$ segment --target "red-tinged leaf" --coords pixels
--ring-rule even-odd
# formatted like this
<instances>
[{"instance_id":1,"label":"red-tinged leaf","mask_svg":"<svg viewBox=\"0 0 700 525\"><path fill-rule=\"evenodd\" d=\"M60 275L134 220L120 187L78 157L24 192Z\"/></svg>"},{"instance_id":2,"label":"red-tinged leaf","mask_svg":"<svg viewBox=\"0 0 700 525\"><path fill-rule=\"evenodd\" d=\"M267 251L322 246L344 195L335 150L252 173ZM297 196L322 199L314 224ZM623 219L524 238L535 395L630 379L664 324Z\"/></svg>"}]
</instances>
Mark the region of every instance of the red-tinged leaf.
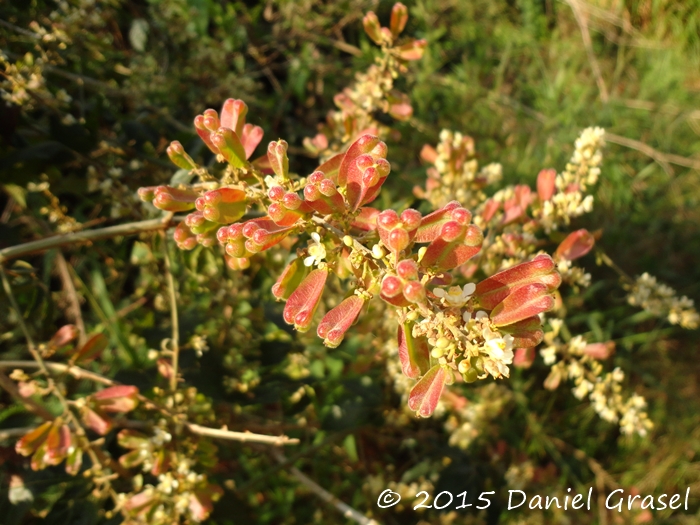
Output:
<instances>
[{"instance_id":1,"label":"red-tinged leaf","mask_svg":"<svg viewBox=\"0 0 700 525\"><path fill-rule=\"evenodd\" d=\"M483 235L478 227L474 225L470 225L467 229L465 239L454 242L448 242L439 238L431 242L420 262L423 267L435 267L441 270L450 270L458 267L465 263L480 251L483 240Z\"/></svg>"},{"instance_id":2,"label":"red-tinged leaf","mask_svg":"<svg viewBox=\"0 0 700 525\"><path fill-rule=\"evenodd\" d=\"M61 418L58 418L54 423L47 436L46 443L46 451L44 460L47 465L59 465L65 458L71 445L71 434L68 426L62 424Z\"/></svg>"},{"instance_id":3,"label":"red-tinged leaf","mask_svg":"<svg viewBox=\"0 0 700 525\"><path fill-rule=\"evenodd\" d=\"M199 490L190 496L188 508L192 517L196 522L200 522L206 520L213 509L213 501L218 499L223 494L223 490L216 485L208 485L205 490Z\"/></svg>"},{"instance_id":4,"label":"red-tinged leaf","mask_svg":"<svg viewBox=\"0 0 700 525\"><path fill-rule=\"evenodd\" d=\"M413 323L407 322L406 324L398 326L398 351L403 373L410 378L415 379L428 371L430 364L430 349L425 337L421 337L417 339L413 337L412 332Z\"/></svg>"},{"instance_id":5,"label":"red-tinged leaf","mask_svg":"<svg viewBox=\"0 0 700 525\"><path fill-rule=\"evenodd\" d=\"M165 472L169 467L170 463L169 456L164 449L160 449L155 455L153 459L153 466L150 471L152 475L157 476Z\"/></svg>"},{"instance_id":6,"label":"red-tinged leaf","mask_svg":"<svg viewBox=\"0 0 700 525\"><path fill-rule=\"evenodd\" d=\"M362 207L359 211L360 213L356 216L351 225L355 228L365 231L372 231L377 229L376 219L380 212L378 209L367 207Z\"/></svg>"},{"instance_id":7,"label":"red-tinged leaf","mask_svg":"<svg viewBox=\"0 0 700 525\"><path fill-rule=\"evenodd\" d=\"M283 311L283 319L289 324L293 324L296 330L303 332L307 331L311 324L314 315L317 309L327 280L328 272L323 269L316 269L311 272L301 283L297 289L291 294Z\"/></svg>"},{"instance_id":8,"label":"red-tinged leaf","mask_svg":"<svg viewBox=\"0 0 700 525\"><path fill-rule=\"evenodd\" d=\"M195 207L195 202L198 196L197 192L188 189L184 190L167 186L158 186L154 191L154 198L152 202L155 207L165 211L176 212L188 211Z\"/></svg>"},{"instance_id":9,"label":"red-tinged leaf","mask_svg":"<svg viewBox=\"0 0 700 525\"><path fill-rule=\"evenodd\" d=\"M516 368L529 368L533 364L535 357L535 352L534 348L516 348L513 364Z\"/></svg>"},{"instance_id":10,"label":"red-tinged leaf","mask_svg":"<svg viewBox=\"0 0 700 525\"><path fill-rule=\"evenodd\" d=\"M312 155L317 156L322 151L326 150L328 147L328 138L324 134L320 133L313 137L314 138L306 137L303 140L303 145ZM341 159L344 154L340 154Z\"/></svg>"},{"instance_id":11,"label":"red-tinged leaf","mask_svg":"<svg viewBox=\"0 0 700 525\"><path fill-rule=\"evenodd\" d=\"M346 332L356 320L365 303L364 299L357 295L353 295L343 300L340 304L327 313L319 324L317 330L317 335L324 340L324 345L330 348L336 348L342 341Z\"/></svg>"},{"instance_id":12,"label":"red-tinged leaf","mask_svg":"<svg viewBox=\"0 0 700 525\"><path fill-rule=\"evenodd\" d=\"M499 327L513 324L551 309L554 305L554 299L546 286L540 283L527 284L515 289L500 303L494 308L490 316L492 321L495 326Z\"/></svg>"},{"instance_id":13,"label":"red-tinged leaf","mask_svg":"<svg viewBox=\"0 0 700 525\"><path fill-rule=\"evenodd\" d=\"M447 222L451 220L451 211L458 208L461 208L461 204L457 201L451 201L442 208L423 217L419 226L416 232L415 242L420 243L424 243L431 242L439 237L442 230L442 226Z\"/></svg>"},{"instance_id":14,"label":"red-tinged leaf","mask_svg":"<svg viewBox=\"0 0 700 525\"><path fill-rule=\"evenodd\" d=\"M393 5L390 22L390 28L392 35L394 38L398 37L405 27L408 19L408 10L404 4L398 2Z\"/></svg>"},{"instance_id":15,"label":"red-tinged leaf","mask_svg":"<svg viewBox=\"0 0 700 525\"><path fill-rule=\"evenodd\" d=\"M539 172L537 179L537 192L541 201L548 201L554 194L555 190L556 170L552 169L544 169Z\"/></svg>"},{"instance_id":16,"label":"red-tinged leaf","mask_svg":"<svg viewBox=\"0 0 700 525\"><path fill-rule=\"evenodd\" d=\"M102 334L95 334L81 347L71 359L71 363L75 364L80 362L80 363L84 364L93 360L108 346L108 338Z\"/></svg>"},{"instance_id":17,"label":"red-tinged leaf","mask_svg":"<svg viewBox=\"0 0 700 525\"><path fill-rule=\"evenodd\" d=\"M276 282L272 287L272 292L276 299L281 300L287 300L293 291L297 288L304 278L308 275L310 268L305 266L302 258L296 258L286 267Z\"/></svg>"},{"instance_id":18,"label":"red-tinged leaf","mask_svg":"<svg viewBox=\"0 0 700 525\"><path fill-rule=\"evenodd\" d=\"M381 26L377 17L375 13L370 10L363 18L363 27L367 35L378 45L382 45L382 37Z\"/></svg>"},{"instance_id":19,"label":"red-tinged leaf","mask_svg":"<svg viewBox=\"0 0 700 525\"><path fill-rule=\"evenodd\" d=\"M119 464L126 468L133 468L143 463L145 458L141 450L136 449L124 454L118 458Z\"/></svg>"},{"instance_id":20,"label":"red-tinged leaf","mask_svg":"<svg viewBox=\"0 0 700 525\"><path fill-rule=\"evenodd\" d=\"M274 172L271 165L267 154L265 154L260 157L251 161L251 164L265 175L272 175Z\"/></svg>"},{"instance_id":21,"label":"red-tinged leaf","mask_svg":"<svg viewBox=\"0 0 700 525\"><path fill-rule=\"evenodd\" d=\"M30 463L30 467L35 471L42 470L47 466L46 461L47 442L45 441L41 443L32 456Z\"/></svg>"},{"instance_id":22,"label":"red-tinged leaf","mask_svg":"<svg viewBox=\"0 0 700 525\"><path fill-rule=\"evenodd\" d=\"M568 235L565 240L561 242L555 253L555 258L561 259L572 260L582 257L588 253L592 249L595 244L595 236L585 229L580 229Z\"/></svg>"},{"instance_id":23,"label":"red-tinged leaf","mask_svg":"<svg viewBox=\"0 0 700 525\"><path fill-rule=\"evenodd\" d=\"M393 49L394 51L401 60L412 61L421 59L427 45L427 41L423 39L415 40Z\"/></svg>"},{"instance_id":24,"label":"red-tinged leaf","mask_svg":"<svg viewBox=\"0 0 700 525\"><path fill-rule=\"evenodd\" d=\"M541 326L541 322L539 316L533 316L510 325L505 326L498 328L502 332L507 333L513 336L513 346L517 348L531 348L536 346L543 340L544 336Z\"/></svg>"},{"instance_id":25,"label":"red-tinged leaf","mask_svg":"<svg viewBox=\"0 0 700 525\"><path fill-rule=\"evenodd\" d=\"M242 132L248 110L247 105L242 100L232 99L227 99L223 104L220 117L220 126L231 129L236 132L239 136Z\"/></svg>"},{"instance_id":26,"label":"red-tinged leaf","mask_svg":"<svg viewBox=\"0 0 700 525\"><path fill-rule=\"evenodd\" d=\"M218 152L222 155L230 165L236 168L242 168L246 166L247 153L242 141L243 139L232 129L221 127L215 133L211 133L210 138L211 142L218 148Z\"/></svg>"},{"instance_id":27,"label":"red-tinged leaf","mask_svg":"<svg viewBox=\"0 0 700 525\"><path fill-rule=\"evenodd\" d=\"M92 397L95 401L98 408L105 412L125 413L134 409L138 404L139 389L135 386L129 385L119 385L106 388L92 395Z\"/></svg>"},{"instance_id":28,"label":"red-tinged leaf","mask_svg":"<svg viewBox=\"0 0 700 525\"><path fill-rule=\"evenodd\" d=\"M262 140L264 133L263 129L261 127L250 124L245 124L241 137L241 142L245 151L245 158L247 159L251 157L256 148Z\"/></svg>"},{"instance_id":29,"label":"red-tinged leaf","mask_svg":"<svg viewBox=\"0 0 700 525\"><path fill-rule=\"evenodd\" d=\"M53 421L46 421L38 427L30 431L16 442L15 449L17 453L24 456L28 456L34 453L41 444L45 441L48 434L53 425Z\"/></svg>"},{"instance_id":30,"label":"red-tinged leaf","mask_svg":"<svg viewBox=\"0 0 700 525\"><path fill-rule=\"evenodd\" d=\"M389 103L388 114L399 121L405 121L410 119L413 114L413 109L410 101L410 97L405 94L394 90L393 89L387 97Z\"/></svg>"},{"instance_id":31,"label":"red-tinged leaf","mask_svg":"<svg viewBox=\"0 0 700 525\"><path fill-rule=\"evenodd\" d=\"M440 399L446 380L446 371L441 365L436 364L416 383L409 394L408 405L410 409L416 412L420 417L429 417L434 411Z\"/></svg>"},{"instance_id":32,"label":"red-tinged leaf","mask_svg":"<svg viewBox=\"0 0 700 525\"><path fill-rule=\"evenodd\" d=\"M352 143L344 155L338 168L337 184L342 187L346 185L348 180L361 179L362 171L356 164L358 157L369 154L376 158L385 158L387 149L385 144L377 137L372 135L363 135ZM329 174L322 169L323 165L316 169L322 171L330 178Z\"/></svg>"},{"instance_id":33,"label":"red-tinged leaf","mask_svg":"<svg viewBox=\"0 0 700 525\"><path fill-rule=\"evenodd\" d=\"M604 343L593 343L589 344L583 349L583 353L588 356L598 360L604 360L609 358L615 351L615 344L612 340Z\"/></svg>"},{"instance_id":34,"label":"red-tinged leaf","mask_svg":"<svg viewBox=\"0 0 700 525\"><path fill-rule=\"evenodd\" d=\"M83 450L79 446L74 446L69 452L66 459L65 470L67 474L72 475L77 475L79 472L82 465Z\"/></svg>"},{"instance_id":35,"label":"red-tinged leaf","mask_svg":"<svg viewBox=\"0 0 700 525\"><path fill-rule=\"evenodd\" d=\"M425 144L422 148L420 154L421 159L430 164L434 164L438 157L437 151L432 145Z\"/></svg>"},{"instance_id":36,"label":"red-tinged leaf","mask_svg":"<svg viewBox=\"0 0 700 525\"><path fill-rule=\"evenodd\" d=\"M482 217L485 222L489 222L493 217L500 207L501 203L493 199L490 199L485 202L482 212Z\"/></svg>"},{"instance_id":37,"label":"red-tinged leaf","mask_svg":"<svg viewBox=\"0 0 700 525\"><path fill-rule=\"evenodd\" d=\"M171 364L169 360L164 358L159 358L156 362L158 373L166 379L170 379L173 373L173 369Z\"/></svg>"},{"instance_id":38,"label":"red-tinged leaf","mask_svg":"<svg viewBox=\"0 0 700 525\"><path fill-rule=\"evenodd\" d=\"M554 366L551 370L549 374L545 380L543 386L548 390L556 390L561 382L562 376L562 372L559 366Z\"/></svg>"},{"instance_id":39,"label":"red-tinged leaf","mask_svg":"<svg viewBox=\"0 0 700 525\"><path fill-rule=\"evenodd\" d=\"M154 492L151 490L145 490L128 499L124 504L123 508L128 511L134 511L139 514L143 513L155 504L155 499Z\"/></svg>"},{"instance_id":40,"label":"red-tinged leaf","mask_svg":"<svg viewBox=\"0 0 700 525\"><path fill-rule=\"evenodd\" d=\"M52 349L58 349L69 344L77 338L79 334L77 327L75 325L69 324L70 325L65 325L58 330L47 344L48 347Z\"/></svg>"},{"instance_id":41,"label":"red-tinged leaf","mask_svg":"<svg viewBox=\"0 0 700 525\"><path fill-rule=\"evenodd\" d=\"M142 433L132 429L122 429L117 435L117 442L121 447L129 449L138 449L145 445L148 441L148 436Z\"/></svg>"},{"instance_id":42,"label":"red-tinged leaf","mask_svg":"<svg viewBox=\"0 0 700 525\"><path fill-rule=\"evenodd\" d=\"M105 435L112 429L113 423L111 419L105 415L97 412L87 407L85 407L81 412L81 416L83 421L86 426L98 434Z\"/></svg>"},{"instance_id":43,"label":"red-tinged leaf","mask_svg":"<svg viewBox=\"0 0 700 525\"><path fill-rule=\"evenodd\" d=\"M536 256L532 261L519 264L493 275L477 284L474 296L478 299L481 307L487 310L491 310L508 296L512 290L525 284L534 283L544 284L550 292L555 290L561 282L561 276L555 271L555 263L549 255L544 254Z\"/></svg>"},{"instance_id":44,"label":"red-tinged leaf","mask_svg":"<svg viewBox=\"0 0 700 525\"><path fill-rule=\"evenodd\" d=\"M345 157L345 153L340 153L332 157L318 167L313 171L322 171L324 175L330 179L334 182L338 183L338 170L340 169L340 165Z\"/></svg>"}]
</instances>

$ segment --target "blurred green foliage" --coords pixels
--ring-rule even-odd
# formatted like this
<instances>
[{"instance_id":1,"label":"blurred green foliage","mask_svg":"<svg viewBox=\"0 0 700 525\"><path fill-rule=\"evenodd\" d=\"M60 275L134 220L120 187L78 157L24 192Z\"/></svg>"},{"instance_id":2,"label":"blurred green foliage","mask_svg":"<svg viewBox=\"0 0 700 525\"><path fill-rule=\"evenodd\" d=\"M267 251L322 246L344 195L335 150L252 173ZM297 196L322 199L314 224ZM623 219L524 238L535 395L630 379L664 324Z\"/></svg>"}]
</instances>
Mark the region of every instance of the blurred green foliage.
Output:
<instances>
[{"instance_id":1,"label":"blurred green foliage","mask_svg":"<svg viewBox=\"0 0 700 525\"><path fill-rule=\"evenodd\" d=\"M504 472L527 457L545 473L538 493L549 494L557 487L589 487L601 482L601 467L619 484L650 495L692 489L689 516L659 512L653 523L695 523L699 515L698 336L647 318L641 332L631 320L615 276L589 256L585 263L597 284L580 297L591 313L571 320L575 328L618 343L615 364L625 370L629 388L647 397L655 429L650 439L625 439L562 388L554 393L539 388L548 370L541 363L512 377L513 400L466 452L448 447L441 422L434 419L404 425L385 420L386 411L400 405L377 355L382 347L369 325L336 351L328 352L313 337L289 333L268 290L285 262L279 257L239 274L227 270L223 261L198 248L193 253L171 252L179 287L182 337L205 336L210 349L199 358L191 351L182 354L186 380L212 399L220 419L255 431L300 436L303 445L286 451L289 460L345 502L387 524L414 523L420 518L410 507L379 512L375 499L389 480L410 482L433 475L433 492L497 490L497 501L478 521L429 510L422 523L562 523L562 516L506 512ZM168 182L175 172L163 154L169 140L179 139L189 152L208 159L189 121L191 116L234 95L250 105L249 121L264 127L267 141L282 137L298 152L332 105L332 97L372 62L374 51L361 29L360 17L369 8L386 20L392 3L357 0L253 2L214 0L6 1L0 5L0 47L7 63L23 62L29 71L41 59L42 84L21 104L0 104L0 248L39 238L72 221L51 215L53 194L78 223L104 225L145 218L149 212L132 196L139 186ZM415 118L397 126L402 136L389 144L394 173L388 182L388 203L412 202L406 189L425 180L417 153L445 127L474 136L480 162L501 161L506 181L533 183L541 167L563 167L571 153L571 145L582 128L596 124L623 140L610 139L594 213L582 219L589 229L603 229L600 245L630 276L648 271L690 297L700 298L700 155L700 1L425 0L407 3L411 16L407 32L430 41L424 59L414 64L400 88L412 98ZM160 236L100 242L66 252L88 332L105 331L114 349L95 369L147 389L156 373L147 353L170 333ZM335 509L321 505L261 448L226 443L220 446L218 473L228 490L214 510L212 524L343 523ZM9 447L0 449L0 513L5 523L108 523L83 482L56 469L38 473L22 470L36 501L12 506L6 498L9 479L22 465ZM71 318L54 251L11 265L18 300L37 340L46 340ZM22 358L25 346L4 298L0 307L0 351L3 359ZM0 429L29 425L32 419L7 395L0 399ZM64 28L67 41L41 41L39 28L54 25ZM302 173L316 165L299 154L292 169ZM598 515L575 514L572 523L598 523ZM50 182L50 193L26 190L28 183ZM583 43L588 31L597 67ZM373 476L385 482L378 491L368 480ZM585 25L578 23L573 9L580 9ZM61 103L59 89L71 97Z\"/></svg>"}]
</instances>

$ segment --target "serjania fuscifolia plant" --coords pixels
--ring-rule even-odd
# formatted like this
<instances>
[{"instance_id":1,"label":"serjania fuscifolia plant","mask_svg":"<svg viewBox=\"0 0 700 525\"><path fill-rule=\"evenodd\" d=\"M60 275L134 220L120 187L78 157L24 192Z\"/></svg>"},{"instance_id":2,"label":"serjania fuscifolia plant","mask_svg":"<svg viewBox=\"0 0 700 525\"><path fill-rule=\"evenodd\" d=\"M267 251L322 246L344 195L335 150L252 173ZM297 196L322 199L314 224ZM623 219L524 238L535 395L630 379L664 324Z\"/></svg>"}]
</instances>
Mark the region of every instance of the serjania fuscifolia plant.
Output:
<instances>
[{"instance_id":1,"label":"serjania fuscifolia plant","mask_svg":"<svg viewBox=\"0 0 700 525\"><path fill-rule=\"evenodd\" d=\"M346 91L339 105L344 119L356 136L347 137L346 144L305 178L289 172L288 145L284 140L270 141L266 155L251 161L255 148L262 141L263 129L244 122L249 109L242 100L228 99L219 114L211 108L195 118L195 129L208 147L228 168L218 183L203 175L201 183L179 188L166 187L142 188L139 193L161 210L176 212L193 210L175 230L174 238L181 249L193 249L198 243L208 247L218 242L233 268L247 268L249 258L277 246L290 237L300 237L302 246L274 285L273 294L286 302L283 319L302 333L317 323L317 333L327 347L337 347L368 303L377 296L396 309L403 372L417 381L409 398L409 407L423 417L432 415L445 385L460 381L508 377L515 349L534 347L544 338L539 315L554 307L554 294L562 280L550 255L541 254L478 282L450 286L482 248L484 238L481 228L472 222L472 212L457 201L448 202L425 216L415 209L383 210L372 207L391 172L386 143L376 134L380 130L365 112L353 112L362 87ZM425 41L396 42L406 23L407 11L401 3L393 8L390 28L382 28L373 12L364 17L364 25L369 37L382 47L383 54L372 73L377 75L401 70L407 61L420 58ZM333 278L344 282L347 297L318 321L316 317L328 282ZM176 165L201 176L205 173L176 141L168 147L168 155ZM396 100L407 101L391 89L380 90L386 102L375 101L376 106L396 113ZM242 220L248 208L257 208L264 216Z\"/></svg>"}]
</instances>

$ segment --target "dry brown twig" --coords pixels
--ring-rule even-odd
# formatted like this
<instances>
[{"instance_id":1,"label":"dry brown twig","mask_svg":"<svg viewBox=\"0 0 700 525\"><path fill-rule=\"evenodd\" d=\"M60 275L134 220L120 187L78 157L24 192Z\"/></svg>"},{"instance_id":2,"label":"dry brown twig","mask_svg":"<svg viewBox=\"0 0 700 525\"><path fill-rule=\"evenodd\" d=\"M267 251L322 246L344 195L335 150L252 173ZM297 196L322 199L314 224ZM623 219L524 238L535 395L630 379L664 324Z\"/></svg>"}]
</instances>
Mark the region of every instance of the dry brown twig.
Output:
<instances>
[{"instance_id":1,"label":"dry brown twig","mask_svg":"<svg viewBox=\"0 0 700 525\"><path fill-rule=\"evenodd\" d=\"M291 466L288 471L302 484L317 496L337 509L346 518L352 520L361 525L381 525L375 520L367 517L348 505L326 490L296 468ZM271 455L280 463L284 463L287 461L285 456L277 450L273 450Z\"/></svg>"},{"instance_id":2,"label":"dry brown twig","mask_svg":"<svg viewBox=\"0 0 700 525\"><path fill-rule=\"evenodd\" d=\"M592 42L588 26L588 14L582 9L577 0L565 0L572 10L580 29L584 46L594 75L599 89L601 99L603 103L608 103L609 99L609 94L602 76L601 70L593 49Z\"/></svg>"}]
</instances>

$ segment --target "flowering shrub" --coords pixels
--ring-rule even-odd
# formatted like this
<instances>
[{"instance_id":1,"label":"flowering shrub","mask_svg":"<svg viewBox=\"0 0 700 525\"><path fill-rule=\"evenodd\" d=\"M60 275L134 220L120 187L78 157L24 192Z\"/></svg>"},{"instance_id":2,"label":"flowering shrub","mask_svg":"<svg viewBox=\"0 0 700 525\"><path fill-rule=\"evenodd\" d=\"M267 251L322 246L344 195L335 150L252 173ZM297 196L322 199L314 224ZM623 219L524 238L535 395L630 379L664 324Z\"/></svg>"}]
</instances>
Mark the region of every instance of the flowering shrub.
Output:
<instances>
[{"instance_id":1,"label":"flowering shrub","mask_svg":"<svg viewBox=\"0 0 700 525\"><path fill-rule=\"evenodd\" d=\"M576 399L586 399L602 420L619 425L622 434L644 436L653 428L643 396L625 391L623 370L609 365L616 344L571 333L567 325L571 300L592 285L592 277L576 262L591 252L601 263L617 268L597 245L602 233L572 226L594 208L593 190L601 176L605 131L587 127L575 142L573 155L563 169L543 168L534 185L502 185L502 167L495 162L479 168L473 139L457 131L443 130L436 145L425 145L419 155L428 166L425 185L413 188L410 204L388 207L381 193L396 175L389 146L398 134L387 124L391 119L410 122L413 112L410 98L396 89L393 82L423 55L428 42L403 36L409 10L400 3L393 6L388 28L371 11L363 19L364 32L381 49L377 61L334 98L335 106L313 136L303 140L305 153L319 160L315 169L304 175L290 171L290 146L283 138L267 143L266 153L256 155L265 133L242 99L226 99L219 111L208 109L194 119L195 132L214 157L208 165L197 161L178 140L170 143L165 152L179 171L169 185L139 187L138 195L150 212L165 211L164 224L173 226L172 238L179 250L204 252L242 275L263 264L279 270L269 292L284 305L281 318L300 334L312 330L330 353L352 335L355 326L381 327L378 352L405 408L387 412L387 421L407 425L415 417L439 417L453 447L467 450L517 397L506 385L517 367L527 372L539 355L549 370L543 388L554 391L568 380ZM62 465L68 475L90 478L96 498L108 501L104 517L122 516L125 523L189 523L206 521L224 490L214 479L219 459L215 438L279 445L298 443L298 439L229 431L204 394L183 382L179 361L180 350L188 345L200 358L208 345L201 334L180 347L176 287L173 279L167 239L162 245L174 334L149 355L166 385L144 390L87 370L91 362L104 360L109 343L103 334L88 335L73 325L65 325L49 341L35 346L27 330L27 344L34 360L14 363L9 386L45 421L27 431L16 444L16 453L28 457L32 471ZM698 316L691 301L646 274L635 280L621 275L629 304L684 328L697 328ZM29 105L26 90L44 89L41 75L13 64L5 98ZM256 366L232 355L234 373L226 379L228 389L245 396L261 382ZM389 487L406 494L434 488L435 477L422 474L406 482L389 481ZM300 353L291 358L286 374L296 379L308 374L308 355ZM534 468L527 462L511 467L505 477L515 485L521 476L532 480ZM235 321L240 346L256 344L245 330L259 320ZM56 199L52 216L69 232L73 223ZM106 388L87 391L68 381L71 376ZM378 475L369 478L364 489L372 491L387 480ZM267 329L262 339L284 340L283 330ZM289 399L295 404L311 392L302 385ZM49 411L36 401L49 399L60 409ZM6 296L13 298L10 280L3 270ZM23 325L17 304L12 304L18 324ZM232 319L232 305L220 315ZM52 198L47 186L34 188ZM57 108L65 96L50 98ZM105 437L112 435L115 443L107 447ZM207 276L195 277L204 288Z\"/></svg>"}]
</instances>

